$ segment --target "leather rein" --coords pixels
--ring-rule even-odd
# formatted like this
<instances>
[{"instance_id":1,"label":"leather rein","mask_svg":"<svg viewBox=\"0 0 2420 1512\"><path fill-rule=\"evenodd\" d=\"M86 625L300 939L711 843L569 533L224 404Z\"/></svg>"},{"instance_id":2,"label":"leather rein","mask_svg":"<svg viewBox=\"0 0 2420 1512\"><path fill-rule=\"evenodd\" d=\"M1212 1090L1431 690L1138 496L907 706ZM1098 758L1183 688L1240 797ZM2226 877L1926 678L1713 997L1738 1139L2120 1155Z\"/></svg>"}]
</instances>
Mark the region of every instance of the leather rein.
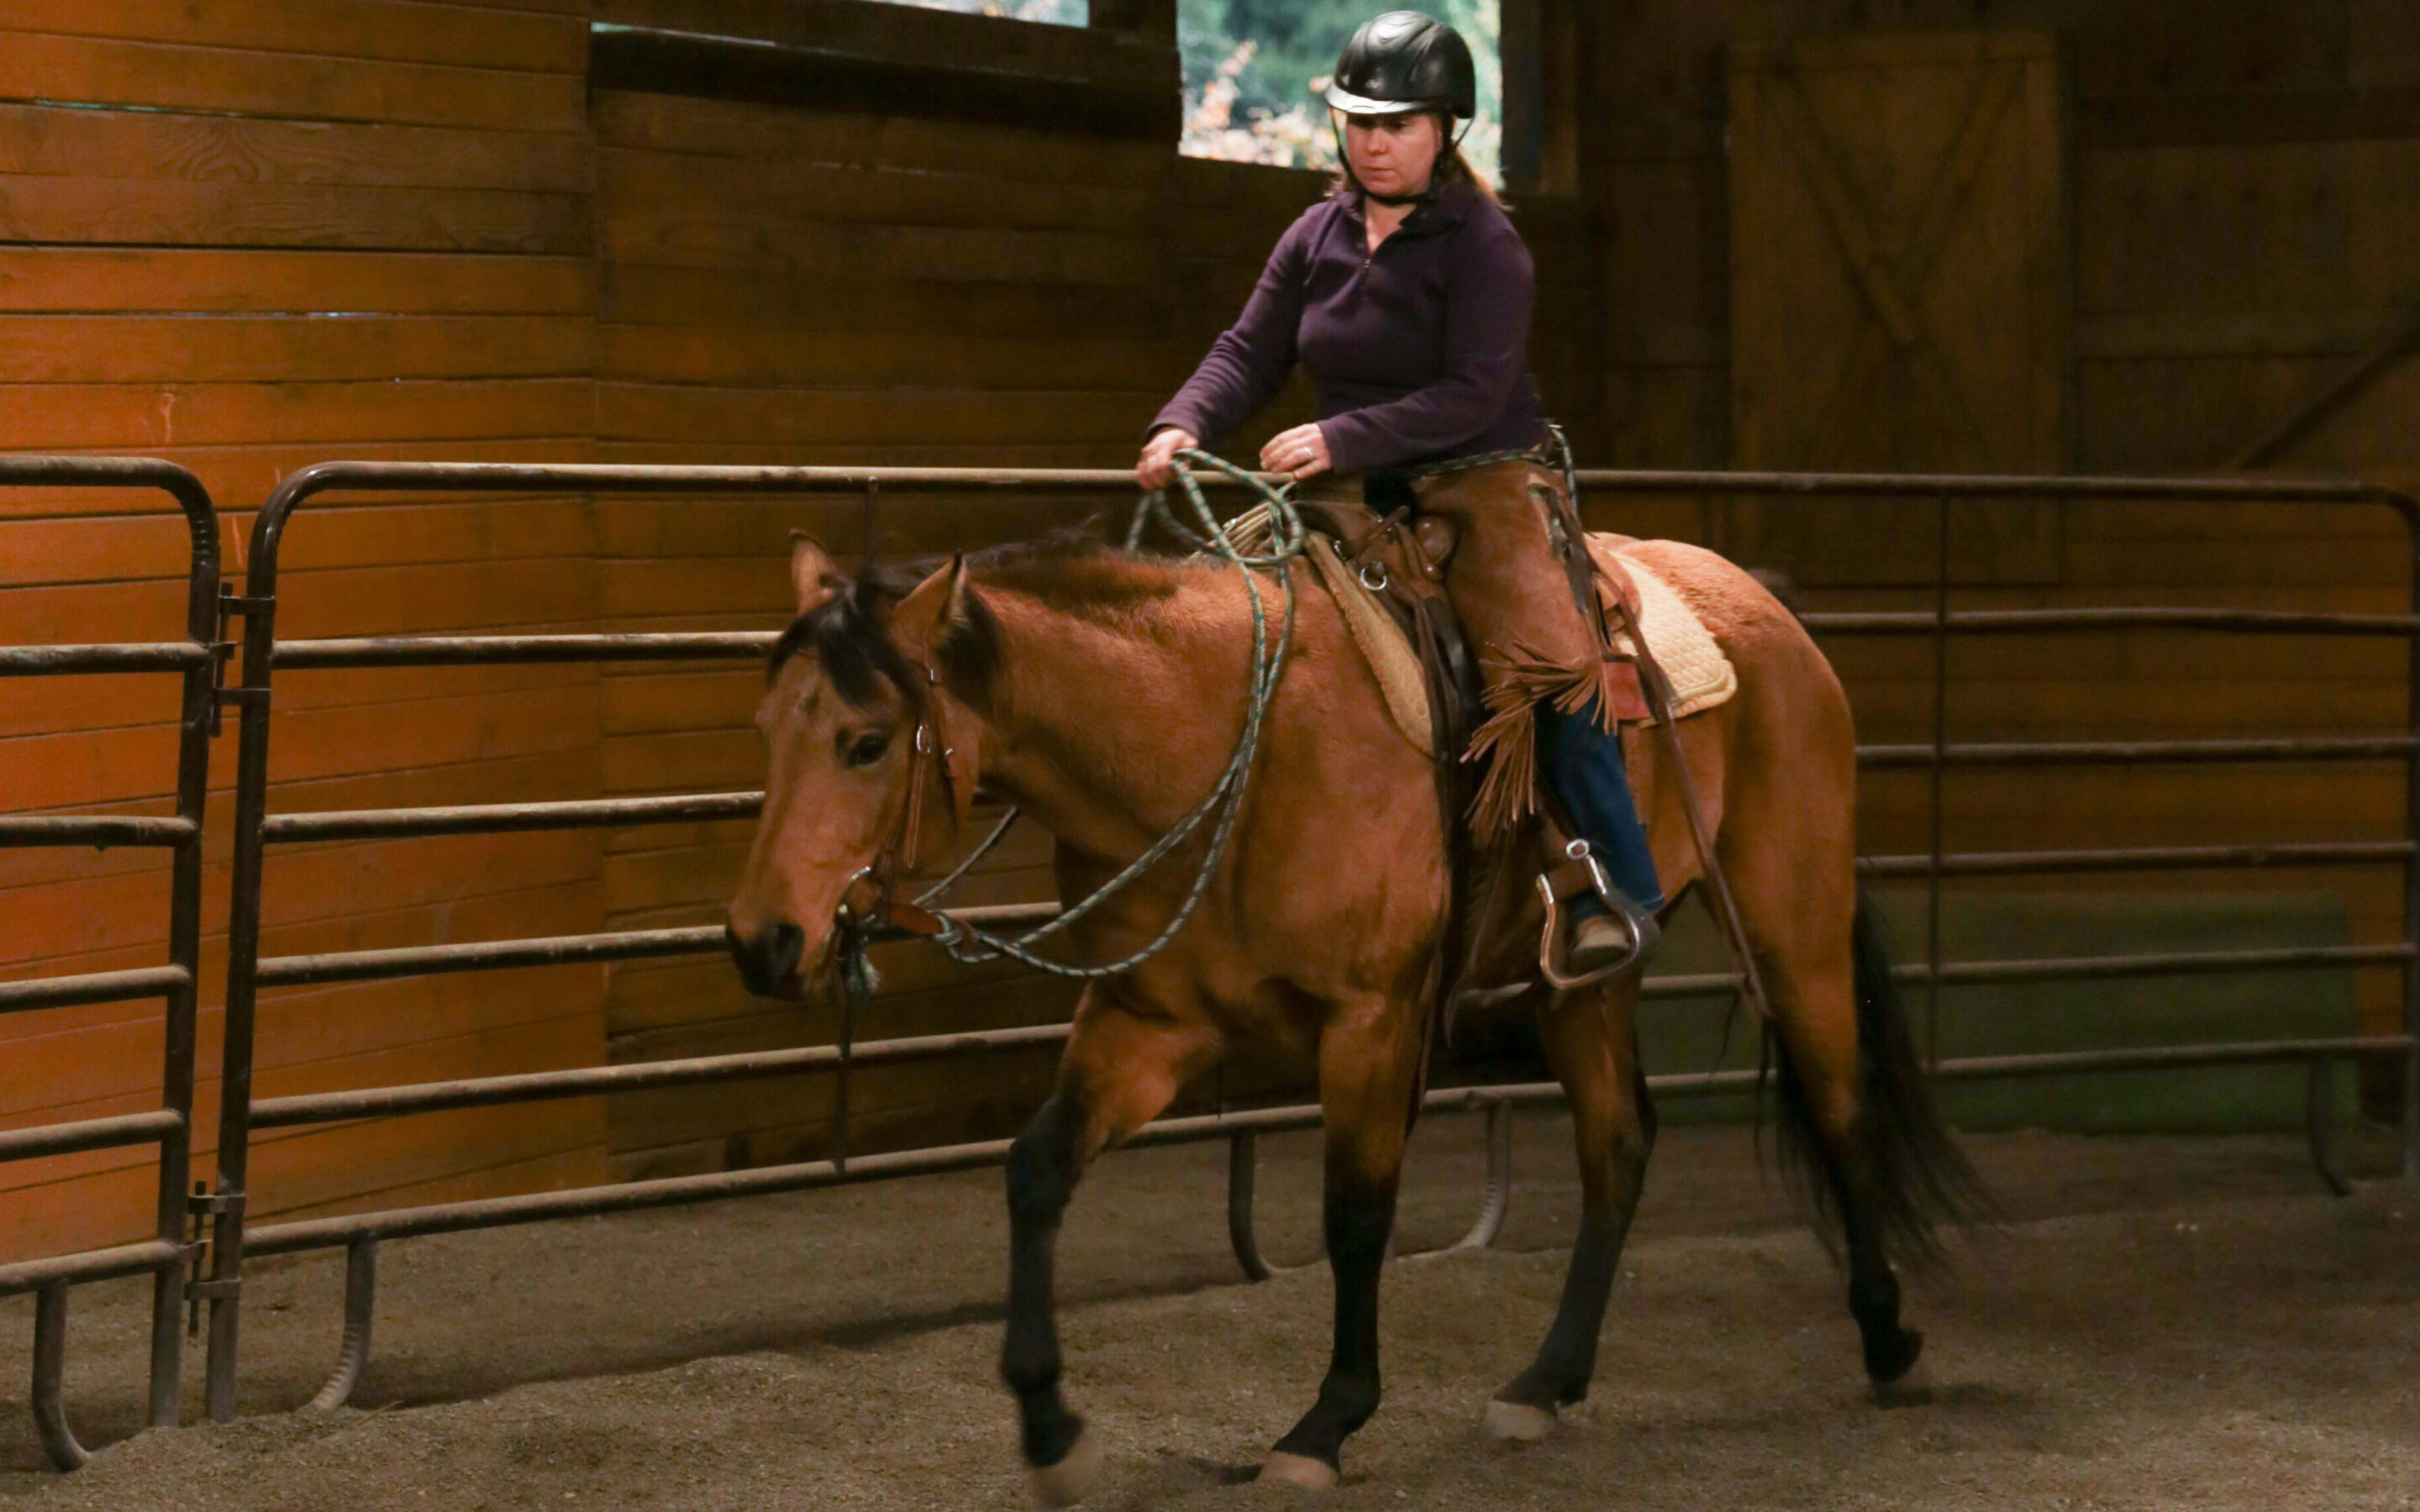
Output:
<instances>
[{"instance_id":1,"label":"leather rein","mask_svg":"<svg viewBox=\"0 0 2420 1512\"><path fill-rule=\"evenodd\" d=\"M1289 566L1303 550L1302 528L1287 492L1206 453L1189 449L1177 455L1176 478L1199 533L1178 520L1162 491L1143 496L1135 530L1153 517L1224 560L1240 573L1250 610L1251 640L1244 726L1235 748L1210 793L1149 848L1087 897L1019 937L1003 936L928 907L1000 841L1017 815L1016 809L952 873L910 903L899 897L901 884L917 864L934 765L959 825L969 822L978 779L972 753L952 738L940 671L928 658L909 657L923 674L921 702L911 737L911 767L896 827L888 845L849 881L835 910L835 933L844 952L861 951L871 933L887 930L933 940L961 962L972 964L1007 958L1052 974L1086 980L1120 975L1157 953L1184 928L1206 894L1240 815L1264 718L1286 664L1295 625L1295 587ZM1155 937L1119 961L1077 966L1036 953L1037 944L1083 918L1205 827L1208 835L1199 870L1173 916ZM1258 491L1270 512L1275 536L1265 553L1240 551L1204 499L1191 470L1217 471ZM1257 570L1275 574L1285 613L1273 629ZM869 498L867 540L875 540L873 503Z\"/></svg>"}]
</instances>

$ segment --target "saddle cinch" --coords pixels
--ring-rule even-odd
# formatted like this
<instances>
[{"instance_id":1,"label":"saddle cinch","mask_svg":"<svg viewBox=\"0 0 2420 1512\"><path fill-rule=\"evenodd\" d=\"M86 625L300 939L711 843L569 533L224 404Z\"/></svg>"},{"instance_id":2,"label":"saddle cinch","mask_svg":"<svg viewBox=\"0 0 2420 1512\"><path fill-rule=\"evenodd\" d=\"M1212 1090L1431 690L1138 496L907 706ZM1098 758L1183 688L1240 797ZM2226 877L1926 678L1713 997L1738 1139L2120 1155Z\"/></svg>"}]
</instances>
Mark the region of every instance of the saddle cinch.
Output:
<instances>
[{"instance_id":1,"label":"saddle cinch","mask_svg":"<svg viewBox=\"0 0 2420 1512\"><path fill-rule=\"evenodd\" d=\"M1539 962L1540 974L1559 987L1571 981L1556 965L1561 907L1601 880L1584 855L1575 856L1552 808L1511 845L1474 856L1466 825L1479 769L1463 759L1485 717L1478 668L1443 586L1456 541L1450 521L1404 508L1382 515L1363 501L1332 496L1297 498L1295 504L1310 533L1304 557L1333 598L1384 694L1392 722L1407 743L1433 758L1458 897L1446 980L1471 991L1469 966L1480 962L1505 910L1505 887L1524 875L1541 878L1546 912ZM1654 720L1647 680L1659 680L1674 721L1720 705L1737 692L1736 671L1710 632L1672 588L1626 550L1630 537L1593 533L1586 537L1611 656L1621 662L1608 681L1616 717L1630 729Z\"/></svg>"}]
</instances>

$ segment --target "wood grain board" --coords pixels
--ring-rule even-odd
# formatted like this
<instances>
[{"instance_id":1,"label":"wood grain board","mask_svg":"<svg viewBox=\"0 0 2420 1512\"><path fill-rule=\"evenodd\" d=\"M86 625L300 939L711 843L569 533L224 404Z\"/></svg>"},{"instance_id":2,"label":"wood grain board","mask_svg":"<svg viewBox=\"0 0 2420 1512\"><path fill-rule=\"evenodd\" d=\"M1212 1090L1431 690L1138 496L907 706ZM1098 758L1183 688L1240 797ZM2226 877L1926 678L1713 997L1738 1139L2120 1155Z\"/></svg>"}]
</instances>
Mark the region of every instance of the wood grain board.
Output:
<instances>
[{"instance_id":1,"label":"wood grain board","mask_svg":"<svg viewBox=\"0 0 2420 1512\"><path fill-rule=\"evenodd\" d=\"M225 510L225 551L239 579L249 514L283 472L332 455L588 455L594 440L595 148L586 125L586 0L473 6L380 0L23 0L0 18L0 438L8 448L158 453L196 468ZM272 808L591 795L597 790L597 677L591 668L286 680L275 721ZM295 523L282 627L291 634L595 623L594 548L582 502L414 500L409 508L318 506ZM317 951L594 929L601 914L602 840L578 835L308 847L271 858L265 951ZM271 994L262 1002L261 1090L448 1077L602 1059L602 971L589 967ZM0 497L0 642L172 635L182 594L181 533L145 499L44 489ZM602 1173L604 1110L591 1102L344 1128L265 1141L255 1162L261 1211L297 1211L410 1189L496 1190L492 1171L561 1181ZM173 779L168 689L77 679L0 688L0 809L157 806ZM10 853L0 885L10 917L0 969L11 978L153 964L161 954L166 883L157 854ZM15 1122L116 1111L157 1079L157 1006L124 1004L0 1019L0 1118ZM135 1233L149 1204L141 1150L0 1168L0 1252L10 1257ZM213 1073L224 959L232 725L215 752L203 967L205 1069Z\"/></svg>"}]
</instances>

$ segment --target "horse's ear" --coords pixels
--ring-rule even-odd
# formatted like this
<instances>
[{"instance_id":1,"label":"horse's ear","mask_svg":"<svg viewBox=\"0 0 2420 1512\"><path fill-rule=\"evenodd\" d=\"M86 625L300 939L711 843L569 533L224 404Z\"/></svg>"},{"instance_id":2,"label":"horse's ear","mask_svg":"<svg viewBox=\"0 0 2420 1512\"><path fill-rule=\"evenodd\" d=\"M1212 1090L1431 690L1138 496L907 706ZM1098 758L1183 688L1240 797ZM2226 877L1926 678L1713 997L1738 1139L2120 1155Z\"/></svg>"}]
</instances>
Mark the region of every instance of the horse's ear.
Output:
<instances>
[{"instance_id":1,"label":"horse's ear","mask_svg":"<svg viewBox=\"0 0 2420 1512\"><path fill-rule=\"evenodd\" d=\"M792 531L791 576L798 601L797 614L803 616L820 606L845 586L845 580L824 548L806 532Z\"/></svg>"},{"instance_id":2,"label":"horse's ear","mask_svg":"<svg viewBox=\"0 0 2420 1512\"><path fill-rule=\"evenodd\" d=\"M923 579L900 601L889 621L894 636L903 642L929 652L941 645L954 626L965 625L971 616L971 589L963 554L954 554L948 563Z\"/></svg>"}]
</instances>

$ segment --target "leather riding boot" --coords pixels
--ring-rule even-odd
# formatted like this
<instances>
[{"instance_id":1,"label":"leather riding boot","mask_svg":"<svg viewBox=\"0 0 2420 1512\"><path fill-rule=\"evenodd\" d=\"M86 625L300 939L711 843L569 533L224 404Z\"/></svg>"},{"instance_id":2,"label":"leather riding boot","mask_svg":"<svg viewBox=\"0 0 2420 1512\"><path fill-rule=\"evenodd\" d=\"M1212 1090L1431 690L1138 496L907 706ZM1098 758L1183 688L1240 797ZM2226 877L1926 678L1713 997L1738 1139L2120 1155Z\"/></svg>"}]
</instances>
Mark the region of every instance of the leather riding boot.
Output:
<instances>
[{"instance_id":1,"label":"leather riding boot","mask_svg":"<svg viewBox=\"0 0 2420 1512\"><path fill-rule=\"evenodd\" d=\"M1578 910L1568 950L1568 961L1575 975L1591 975L1617 965L1643 964L1653 954L1660 942L1661 930L1652 913L1643 910L1627 898L1616 892L1613 912L1601 905L1593 911Z\"/></svg>"}]
</instances>

